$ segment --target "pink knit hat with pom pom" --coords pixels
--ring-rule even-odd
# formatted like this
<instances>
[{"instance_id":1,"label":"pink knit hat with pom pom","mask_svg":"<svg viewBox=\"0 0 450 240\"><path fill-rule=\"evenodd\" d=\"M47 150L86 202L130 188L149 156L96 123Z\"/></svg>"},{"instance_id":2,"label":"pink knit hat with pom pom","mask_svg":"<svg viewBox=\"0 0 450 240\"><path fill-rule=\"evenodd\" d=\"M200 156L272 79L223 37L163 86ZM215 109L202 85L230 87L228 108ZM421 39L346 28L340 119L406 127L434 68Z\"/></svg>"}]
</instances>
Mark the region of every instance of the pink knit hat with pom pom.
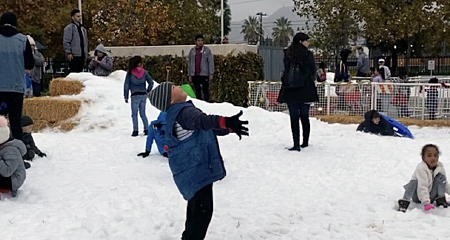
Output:
<instances>
[{"instance_id":1,"label":"pink knit hat with pom pom","mask_svg":"<svg viewBox=\"0 0 450 240\"><path fill-rule=\"evenodd\" d=\"M10 137L10 130L8 125L8 121L5 117L1 116L0 117L0 144L2 144L6 142Z\"/></svg>"}]
</instances>

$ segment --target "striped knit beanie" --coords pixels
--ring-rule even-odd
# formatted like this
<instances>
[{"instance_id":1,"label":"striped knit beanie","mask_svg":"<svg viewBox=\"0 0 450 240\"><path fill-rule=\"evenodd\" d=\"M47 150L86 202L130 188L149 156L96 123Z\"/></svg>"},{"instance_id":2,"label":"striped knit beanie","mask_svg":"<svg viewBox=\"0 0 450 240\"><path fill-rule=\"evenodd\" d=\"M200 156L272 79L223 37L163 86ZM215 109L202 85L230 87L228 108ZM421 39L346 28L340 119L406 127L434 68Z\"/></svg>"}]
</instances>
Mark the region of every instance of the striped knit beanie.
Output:
<instances>
[{"instance_id":1,"label":"striped knit beanie","mask_svg":"<svg viewBox=\"0 0 450 240\"><path fill-rule=\"evenodd\" d=\"M150 102L154 107L163 112L166 112L167 108L170 104L171 100L171 93L173 84L169 82L164 82L155 88L150 92L148 97Z\"/></svg>"}]
</instances>

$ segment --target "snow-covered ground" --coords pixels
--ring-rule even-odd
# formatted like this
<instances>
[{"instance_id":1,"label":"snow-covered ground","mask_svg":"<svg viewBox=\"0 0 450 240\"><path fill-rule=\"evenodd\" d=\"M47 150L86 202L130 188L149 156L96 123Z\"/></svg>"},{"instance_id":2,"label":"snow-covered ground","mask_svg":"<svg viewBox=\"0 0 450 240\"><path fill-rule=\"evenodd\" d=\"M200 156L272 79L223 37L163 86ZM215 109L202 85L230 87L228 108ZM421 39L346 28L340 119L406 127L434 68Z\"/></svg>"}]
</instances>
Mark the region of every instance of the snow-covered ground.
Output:
<instances>
[{"instance_id":1,"label":"snow-covered ground","mask_svg":"<svg viewBox=\"0 0 450 240\"><path fill-rule=\"evenodd\" d=\"M214 213L206 240L266 239L444 239L450 236L448 224L450 209L438 209L425 213L419 205L413 204L406 213L396 212L396 202L403 194L403 186L409 179L420 159L419 152L425 143L437 143L443 152L440 160L450 169L449 149L449 129L411 128L416 140L390 137L381 137L355 132L356 125L331 125L311 118L312 127L310 147L299 152L289 152L284 149L292 144L288 115L281 113L272 113L253 107L244 110L243 119L249 120L250 136L241 141L233 134L219 139L228 177L214 185ZM34 135L36 143L49 157L36 159L27 173L26 181L15 199L8 198L0 202L0 239L9 239L134 239L170 240L180 239L184 226L186 203L175 186L166 159L159 155L155 147L148 158L136 157L144 149L146 137L131 138L130 105L124 103L122 85L125 72L114 72L111 78L100 78L84 73L69 76L85 81L86 90L76 98L88 98L94 100L89 105L85 105L78 117L81 125L67 134L50 129ZM241 109L230 104L210 104L194 100L194 104L209 114L234 115ZM155 119L159 113L148 103L147 112L149 120Z\"/></svg>"}]
</instances>

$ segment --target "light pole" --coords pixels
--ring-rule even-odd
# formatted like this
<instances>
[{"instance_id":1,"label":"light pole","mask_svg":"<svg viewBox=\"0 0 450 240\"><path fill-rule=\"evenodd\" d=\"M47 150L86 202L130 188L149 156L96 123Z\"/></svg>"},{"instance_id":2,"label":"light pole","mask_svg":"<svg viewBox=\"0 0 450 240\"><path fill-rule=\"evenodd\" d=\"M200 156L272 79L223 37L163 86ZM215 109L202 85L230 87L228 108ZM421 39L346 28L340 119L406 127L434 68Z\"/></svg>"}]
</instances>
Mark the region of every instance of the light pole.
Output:
<instances>
[{"instance_id":1,"label":"light pole","mask_svg":"<svg viewBox=\"0 0 450 240\"><path fill-rule=\"evenodd\" d=\"M83 17L82 14L82 4L81 0L78 0L78 9L80 10L81 18L81 24L82 22Z\"/></svg>"},{"instance_id":2,"label":"light pole","mask_svg":"<svg viewBox=\"0 0 450 240\"><path fill-rule=\"evenodd\" d=\"M263 16L267 16L267 14L262 12L259 12L255 15L260 16L260 30L259 28L260 41L259 45L261 45L263 41L263 37L262 22L262 18Z\"/></svg>"},{"instance_id":3,"label":"light pole","mask_svg":"<svg viewBox=\"0 0 450 240\"><path fill-rule=\"evenodd\" d=\"M221 0L221 41L220 39L221 44L223 44L224 34L224 0Z\"/></svg>"}]
</instances>

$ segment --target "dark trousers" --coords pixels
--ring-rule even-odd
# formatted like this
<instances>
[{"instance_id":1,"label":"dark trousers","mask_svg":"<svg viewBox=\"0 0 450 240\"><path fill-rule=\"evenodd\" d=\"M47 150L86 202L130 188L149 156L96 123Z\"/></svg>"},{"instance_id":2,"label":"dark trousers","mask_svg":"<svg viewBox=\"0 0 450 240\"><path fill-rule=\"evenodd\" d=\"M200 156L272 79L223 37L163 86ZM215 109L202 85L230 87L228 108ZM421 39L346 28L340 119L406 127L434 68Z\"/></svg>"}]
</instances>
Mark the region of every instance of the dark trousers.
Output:
<instances>
[{"instance_id":1,"label":"dark trousers","mask_svg":"<svg viewBox=\"0 0 450 240\"><path fill-rule=\"evenodd\" d=\"M21 120L23 104L24 95L23 93L7 92L0 92L0 102L5 102L7 106L7 113L9 118L10 126L12 134L13 137L20 140L23 140L23 135L22 131Z\"/></svg>"},{"instance_id":2,"label":"dark trousers","mask_svg":"<svg viewBox=\"0 0 450 240\"><path fill-rule=\"evenodd\" d=\"M69 73L76 73L83 72L84 67L85 63L85 58L83 57L73 57L73 58L69 63Z\"/></svg>"},{"instance_id":3,"label":"dark trousers","mask_svg":"<svg viewBox=\"0 0 450 240\"><path fill-rule=\"evenodd\" d=\"M310 105L308 104L296 102L287 102L288 107L290 116L291 127L292 135L293 135L294 147L296 147L300 146L299 137L300 139L300 132L299 119L301 123L303 131L303 144L309 144L310 127L309 114Z\"/></svg>"},{"instance_id":4,"label":"dark trousers","mask_svg":"<svg viewBox=\"0 0 450 240\"><path fill-rule=\"evenodd\" d=\"M33 81L32 82L33 96L36 97L42 96L41 95L41 84L39 83L37 83Z\"/></svg>"},{"instance_id":5,"label":"dark trousers","mask_svg":"<svg viewBox=\"0 0 450 240\"><path fill-rule=\"evenodd\" d=\"M11 177L3 177L1 174L0 177L0 188L12 190L12 184Z\"/></svg>"},{"instance_id":6,"label":"dark trousers","mask_svg":"<svg viewBox=\"0 0 450 240\"><path fill-rule=\"evenodd\" d=\"M208 227L212 217L213 211L213 199L212 184L209 184L198 191L190 201L188 201L186 222L185 223L185 229L182 235L182 240L202 240L205 238Z\"/></svg>"},{"instance_id":7,"label":"dark trousers","mask_svg":"<svg viewBox=\"0 0 450 240\"><path fill-rule=\"evenodd\" d=\"M209 76L193 76L192 79L194 86L195 90L196 98L200 100L205 100L203 101L209 102ZM202 95L203 93L203 97Z\"/></svg>"}]
</instances>

